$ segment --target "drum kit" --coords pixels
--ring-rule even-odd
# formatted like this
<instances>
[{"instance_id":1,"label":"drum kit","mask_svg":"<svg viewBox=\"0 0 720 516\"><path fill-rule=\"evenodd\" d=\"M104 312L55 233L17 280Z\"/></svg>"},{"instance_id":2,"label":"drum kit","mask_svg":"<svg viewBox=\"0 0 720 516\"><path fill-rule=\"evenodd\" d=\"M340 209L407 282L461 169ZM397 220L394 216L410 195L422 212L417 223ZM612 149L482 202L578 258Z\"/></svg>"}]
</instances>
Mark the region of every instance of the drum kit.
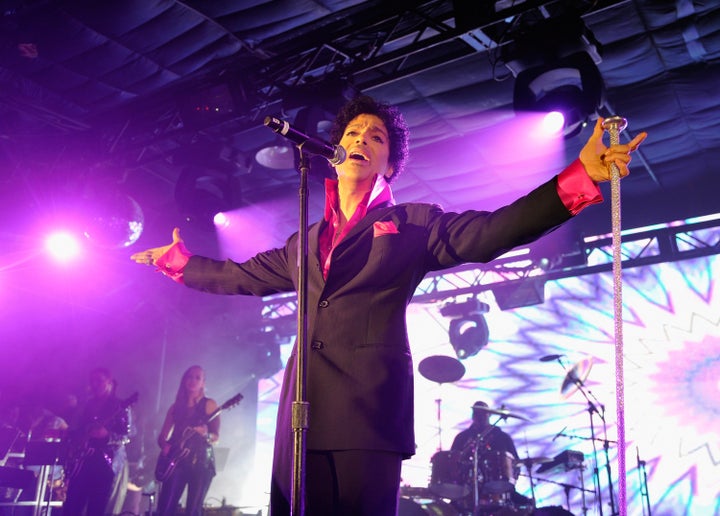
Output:
<instances>
[{"instance_id":1,"label":"drum kit","mask_svg":"<svg viewBox=\"0 0 720 516\"><path fill-rule=\"evenodd\" d=\"M439 448L431 457L431 476L427 487L402 487L398 516L517 516L543 514L535 505L535 500L533 469L543 464L547 469L554 467L559 458L537 457L517 458L507 451L494 449L483 442L482 434L475 439L471 439L462 450L443 450ZM420 362L419 371L422 376L439 384L454 382L462 378L465 372L464 365L452 357L442 356L430 356ZM590 365L582 363L569 371L563 383L562 394L567 394L577 382L586 380ZM498 417L498 422L510 418L528 421L527 417L504 408L483 407L476 404L472 408ZM519 475L524 475L529 481L533 498L524 497L514 489ZM440 399L438 403L438 424L440 420ZM567 511L562 514L573 515Z\"/></svg>"}]
</instances>

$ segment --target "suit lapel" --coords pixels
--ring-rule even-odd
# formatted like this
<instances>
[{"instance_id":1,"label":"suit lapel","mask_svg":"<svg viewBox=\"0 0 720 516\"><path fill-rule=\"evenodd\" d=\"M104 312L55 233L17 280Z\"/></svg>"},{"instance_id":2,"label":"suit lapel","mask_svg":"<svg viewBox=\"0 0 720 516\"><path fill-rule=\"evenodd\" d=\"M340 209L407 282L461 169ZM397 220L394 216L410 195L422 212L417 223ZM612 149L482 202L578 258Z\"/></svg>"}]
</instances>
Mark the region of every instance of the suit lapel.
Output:
<instances>
[{"instance_id":1,"label":"suit lapel","mask_svg":"<svg viewBox=\"0 0 720 516\"><path fill-rule=\"evenodd\" d=\"M324 220L310 226L308 232L308 272L309 282L315 282L320 284L324 284L325 280L322 273L322 265L320 262L319 239L320 232L328 223Z\"/></svg>"}]
</instances>

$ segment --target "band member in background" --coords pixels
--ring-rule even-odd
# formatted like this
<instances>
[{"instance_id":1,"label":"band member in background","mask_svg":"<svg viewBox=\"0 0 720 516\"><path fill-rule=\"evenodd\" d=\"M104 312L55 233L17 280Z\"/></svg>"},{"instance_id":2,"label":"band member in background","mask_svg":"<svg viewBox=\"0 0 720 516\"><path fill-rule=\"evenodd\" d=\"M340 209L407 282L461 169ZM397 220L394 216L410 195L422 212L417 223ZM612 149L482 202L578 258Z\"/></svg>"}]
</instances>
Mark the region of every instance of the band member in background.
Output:
<instances>
[{"instance_id":1,"label":"band member in background","mask_svg":"<svg viewBox=\"0 0 720 516\"><path fill-rule=\"evenodd\" d=\"M490 424L490 416L493 412L485 401L476 401L472 407L472 424L457 434L450 449L455 452L462 462L461 466L472 472L476 467L478 473L467 475L470 493L467 497L452 501L453 505L463 514L477 514L476 500L485 509L493 508L528 507L533 505L532 500L517 493L515 489L515 483L520 474L519 457L512 437L495 424ZM473 478L477 478L477 485L472 485Z\"/></svg>"},{"instance_id":2,"label":"band member in background","mask_svg":"<svg viewBox=\"0 0 720 516\"><path fill-rule=\"evenodd\" d=\"M511 436L495 425L491 425L489 420L491 411L482 409L489 409L488 404L482 401L476 401L472 407L472 424L457 434L452 443L451 450L461 452L467 451L472 447L479 444L485 449L510 454L514 460L518 460L519 456Z\"/></svg>"},{"instance_id":3,"label":"band member in background","mask_svg":"<svg viewBox=\"0 0 720 516\"><path fill-rule=\"evenodd\" d=\"M183 375L174 402L169 408L157 440L161 450L156 474L162 482L158 504L158 516L169 516L174 514L183 491L187 488L185 515L198 516L202 513L203 503L215 473L215 464L213 446L219 440L220 418L216 417L209 421L207 417L215 412L218 407L216 401L205 396L205 372L200 366L194 365L187 369Z\"/></svg>"},{"instance_id":4,"label":"band member in background","mask_svg":"<svg viewBox=\"0 0 720 516\"><path fill-rule=\"evenodd\" d=\"M116 513L116 507L122 507L127 488L128 468L125 446L129 439L131 427L130 402L116 398L116 384L109 370L105 368L96 368L89 373L90 397L78 419L77 426L69 429L70 457L66 470L66 476L69 483L66 500L63 505L63 515L78 516L84 514L91 516ZM113 493L117 493L112 504Z\"/></svg>"},{"instance_id":5,"label":"band member in background","mask_svg":"<svg viewBox=\"0 0 720 516\"><path fill-rule=\"evenodd\" d=\"M394 516L397 510L402 460L415 454L413 415L413 367L406 327L406 308L425 274L470 262L488 262L515 247L534 241L591 205L603 201L597 182L610 180L612 163L619 168L621 178L627 175L630 156L647 135L642 133L626 144L605 147L601 118L577 159L563 171L516 201L492 212L477 210L454 213L428 203L396 204L389 184L402 172L409 154L409 130L398 108L361 95L342 107L332 127L330 141L346 149L348 159L334 167L338 181L327 179L324 218L308 229L308 315L307 400L310 406L307 445L305 500L308 514L343 516ZM296 290L300 284L298 232L291 236L283 247L265 251L242 263L193 255L185 246L176 227L171 244L132 254L133 261L157 267L167 276L191 288L215 294L267 295ZM272 516L290 514L293 480L294 435L293 426L297 354L295 349L287 364L279 404L270 499ZM438 170L438 178L450 173Z\"/></svg>"}]
</instances>

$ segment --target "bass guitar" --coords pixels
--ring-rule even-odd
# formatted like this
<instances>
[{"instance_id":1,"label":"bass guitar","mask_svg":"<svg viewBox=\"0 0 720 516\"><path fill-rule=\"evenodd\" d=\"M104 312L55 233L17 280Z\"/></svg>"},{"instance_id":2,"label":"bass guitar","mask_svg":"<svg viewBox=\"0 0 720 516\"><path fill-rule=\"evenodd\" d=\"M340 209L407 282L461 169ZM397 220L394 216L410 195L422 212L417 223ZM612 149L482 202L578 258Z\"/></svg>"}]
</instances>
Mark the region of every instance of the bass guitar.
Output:
<instances>
[{"instance_id":1,"label":"bass guitar","mask_svg":"<svg viewBox=\"0 0 720 516\"><path fill-rule=\"evenodd\" d=\"M186 446L189 439L196 433L192 426L188 426L183 431L180 437L171 447L167 454L160 453L157 462L155 470L155 477L157 481L162 482L168 479L175 469L178 464L189 454L190 450ZM221 412L235 406L243 399L243 395L239 393L229 399L211 413L200 420L196 426L207 424L220 415Z\"/></svg>"},{"instance_id":2,"label":"bass guitar","mask_svg":"<svg viewBox=\"0 0 720 516\"><path fill-rule=\"evenodd\" d=\"M95 452L95 448L89 445L89 439L83 434L81 442L73 443L71 439L66 462L64 468L66 478L71 479L78 474L87 458ZM92 424L100 427L104 427L134 403L136 403L139 397L139 393L135 392L126 399L121 401L117 408L109 416L99 419L93 420Z\"/></svg>"}]
</instances>

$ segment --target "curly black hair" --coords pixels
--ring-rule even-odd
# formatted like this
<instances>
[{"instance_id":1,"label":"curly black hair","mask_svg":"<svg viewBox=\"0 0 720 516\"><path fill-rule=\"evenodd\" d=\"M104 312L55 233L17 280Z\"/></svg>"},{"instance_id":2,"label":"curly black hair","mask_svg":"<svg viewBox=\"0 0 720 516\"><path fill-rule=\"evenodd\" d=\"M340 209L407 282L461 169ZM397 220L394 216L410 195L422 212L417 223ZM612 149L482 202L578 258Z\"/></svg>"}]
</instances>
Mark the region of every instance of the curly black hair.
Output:
<instances>
[{"instance_id":1,"label":"curly black hair","mask_svg":"<svg viewBox=\"0 0 720 516\"><path fill-rule=\"evenodd\" d=\"M385 125L388 131L390 151L389 156L389 162L393 169L392 175L386 178L388 182L392 182L404 169L409 155L409 130L404 118L397 107L378 101L367 95L360 95L347 102L339 111L330 130L330 142L337 145L340 141L348 124L356 117L362 114L370 114L379 117Z\"/></svg>"}]
</instances>

